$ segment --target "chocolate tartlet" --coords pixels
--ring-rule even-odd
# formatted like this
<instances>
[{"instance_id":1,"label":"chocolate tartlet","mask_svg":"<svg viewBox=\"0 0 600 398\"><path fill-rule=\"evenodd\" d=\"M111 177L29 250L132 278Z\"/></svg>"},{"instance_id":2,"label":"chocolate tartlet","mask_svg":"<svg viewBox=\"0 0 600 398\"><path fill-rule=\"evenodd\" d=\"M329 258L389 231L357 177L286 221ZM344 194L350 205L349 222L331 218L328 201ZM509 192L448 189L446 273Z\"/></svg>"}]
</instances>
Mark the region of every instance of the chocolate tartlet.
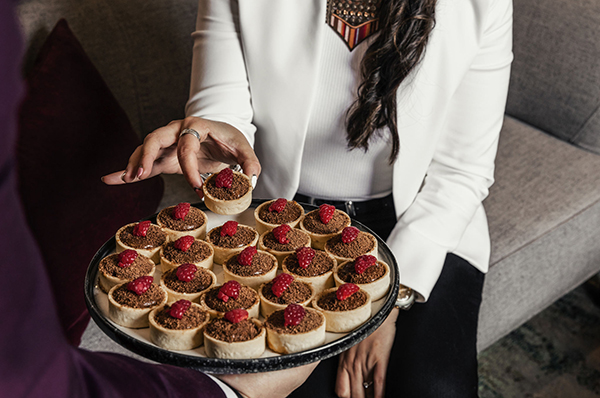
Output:
<instances>
[{"instance_id":1,"label":"chocolate tartlet","mask_svg":"<svg viewBox=\"0 0 600 398\"><path fill-rule=\"evenodd\" d=\"M285 308L272 313L266 318L265 325L267 332L267 342L270 349L278 353L284 354L288 354L302 351L317 347L324 343L326 335L326 321L324 315L315 309L309 308L304 308L305 314L300 322L294 325L286 325L285 312Z\"/></svg>"},{"instance_id":2,"label":"chocolate tartlet","mask_svg":"<svg viewBox=\"0 0 600 398\"><path fill-rule=\"evenodd\" d=\"M256 228L259 234L269 231L281 224L287 224L293 228L297 226L304 214L304 209L297 201L289 201L280 197L280 199L267 201L259 205L254 212L254 216L256 223Z\"/></svg>"},{"instance_id":3,"label":"chocolate tartlet","mask_svg":"<svg viewBox=\"0 0 600 398\"><path fill-rule=\"evenodd\" d=\"M359 289L348 297L342 300L337 297L339 289L351 284L347 284L334 288L328 289L322 292L315 297L312 302L313 307L323 313L326 319L326 329L330 332L349 332L367 321L371 315L371 298L369 293Z\"/></svg>"},{"instance_id":4,"label":"chocolate tartlet","mask_svg":"<svg viewBox=\"0 0 600 398\"><path fill-rule=\"evenodd\" d=\"M214 257L214 250L212 246L206 242L198 239L194 239L190 246L185 251L178 248L178 240L174 241L170 241L164 244L160 251L160 256L162 271L165 272L186 263L191 263L207 269L212 270ZM183 240L186 236L178 238Z\"/></svg>"},{"instance_id":5,"label":"chocolate tartlet","mask_svg":"<svg viewBox=\"0 0 600 398\"><path fill-rule=\"evenodd\" d=\"M305 282L297 280L293 280L280 296L276 295L273 288L275 281L271 281L263 284L259 287L258 292L261 302L261 307L260 311L262 316L266 318L272 313L276 311L285 309L290 303L298 304L307 307L316 293L313 286Z\"/></svg>"},{"instance_id":6,"label":"chocolate tartlet","mask_svg":"<svg viewBox=\"0 0 600 398\"><path fill-rule=\"evenodd\" d=\"M130 249L135 250L141 254L149 258L157 264L160 262L160 257L159 252L161 247L167 240L167 236L163 230L158 225L150 224L144 234L145 235L135 234L139 223L130 223L120 228L115 235L116 245L116 252L119 253L125 250Z\"/></svg>"},{"instance_id":7,"label":"chocolate tartlet","mask_svg":"<svg viewBox=\"0 0 600 398\"><path fill-rule=\"evenodd\" d=\"M202 187L204 195L204 203L210 210L218 214L225 215L239 214L245 210L250 206L252 199L252 187L250 179L242 173L231 171L230 184L223 186L217 183L220 175L223 173L229 173L229 169L225 169L220 172L213 174L205 181Z\"/></svg>"},{"instance_id":8,"label":"chocolate tartlet","mask_svg":"<svg viewBox=\"0 0 600 398\"><path fill-rule=\"evenodd\" d=\"M229 257L234 254L241 252L245 248L249 246L254 246L258 243L259 236L258 232L250 226L239 224L234 235L230 236L228 235L222 236L221 230L224 226L219 226L211 229L207 235L206 241L212 245L214 250L214 262L221 264Z\"/></svg>"},{"instance_id":9,"label":"chocolate tartlet","mask_svg":"<svg viewBox=\"0 0 600 398\"><path fill-rule=\"evenodd\" d=\"M168 236L169 240L173 241L185 235L190 235L200 239L205 239L207 228L207 216L203 211L186 203L187 206L181 206L181 204L164 208L157 214L157 223ZM185 210L180 211L180 207L184 207ZM179 218L182 214L184 218Z\"/></svg>"},{"instance_id":10,"label":"chocolate tartlet","mask_svg":"<svg viewBox=\"0 0 600 398\"><path fill-rule=\"evenodd\" d=\"M181 299L185 299L194 302L199 302L200 296L210 288L216 285L217 277L211 270L191 264L196 269L193 272L193 268L183 275L182 274L183 267L190 267L185 264L177 268L174 268L162 274L160 281L160 285L168 292L168 304Z\"/></svg>"},{"instance_id":11,"label":"chocolate tartlet","mask_svg":"<svg viewBox=\"0 0 600 398\"><path fill-rule=\"evenodd\" d=\"M248 263L242 260L245 251L232 255L223 262L223 273L225 281L234 280L253 289L257 290L261 284L271 280L276 276L278 265L277 259L271 254L265 251L255 250L255 253L249 262L249 266L244 264ZM250 246L247 250L254 247Z\"/></svg>"},{"instance_id":12,"label":"chocolate tartlet","mask_svg":"<svg viewBox=\"0 0 600 398\"><path fill-rule=\"evenodd\" d=\"M108 293L109 311L109 318L119 325L131 328L143 328L149 326L148 314L154 309L167 303L167 294L162 287L151 282L146 291L141 294L138 294L128 288L130 284L140 279L139 278L134 281L114 286Z\"/></svg>"},{"instance_id":13,"label":"chocolate tartlet","mask_svg":"<svg viewBox=\"0 0 600 398\"><path fill-rule=\"evenodd\" d=\"M259 248L272 254L277 258L279 265L281 265L285 257L295 252L295 250L301 247L309 247L311 244L310 236L305 232L295 228L291 228L287 233L286 236L289 242L287 243L280 243L274 234L273 230L263 233L260 237L258 243Z\"/></svg>"},{"instance_id":14,"label":"chocolate tartlet","mask_svg":"<svg viewBox=\"0 0 600 398\"><path fill-rule=\"evenodd\" d=\"M238 298L229 297L226 302L219 298L219 291L222 286L216 286L211 288L200 296L200 303L203 308L208 311L211 317L222 317L225 313L235 309L244 309L248 312L250 317L257 318L259 317L260 300L257 292L253 289L247 286L241 285Z\"/></svg>"},{"instance_id":15,"label":"chocolate tartlet","mask_svg":"<svg viewBox=\"0 0 600 398\"><path fill-rule=\"evenodd\" d=\"M356 260L352 260L341 264L337 267L334 273L334 279L337 286L347 283L352 283L357 285L363 290L368 292L371 296L372 301L376 301L385 296L389 289L391 281L390 276L390 270L388 264L382 261L376 261L374 265L368 267L361 273L357 272L355 264Z\"/></svg>"},{"instance_id":16,"label":"chocolate tartlet","mask_svg":"<svg viewBox=\"0 0 600 398\"><path fill-rule=\"evenodd\" d=\"M162 306L151 311L149 315L149 328L151 341L158 346L170 350L187 350L202 346L204 338L204 330L211 318L207 312L203 311L199 304L189 302L185 303L190 306L179 314L174 314L172 310L178 305L178 303Z\"/></svg>"},{"instance_id":17,"label":"chocolate tartlet","mask_svg":"<svg viewBox=\"0 0 600 398\"><path fill-rule=\"evenodd\" d=\"M337 260L338 264L352 260L362 255L372 255L376 257L378 256L378 245L376 237L368 232L360 231L355 239L348 243L344 243L342 239L342 233L337 234L326 242L324 249L327 253L331 255Z\"/></svg>"},{"instance_id":18,"label":"chocolate tartlet","mask_svg":"<svg viewBox=\"0 0 600 398\"><path fill-rule=\"evenodd\" d=\"M134 251L132 253L137 253L132 261L125 264L119 261L120 253L112 254L102 259L98 266L98 286L104 293L108 293L113 286L127 282L141 276L153 276L155 271L156 266L154 262L147 257Z\"/></svg>"},{"instance_id":19,"label":"chocolate tartlet","mask_svg":"<svg viewBox=\"0 0 600 398\"><path fill-rule=\"evenodd\" d=\"M236 323L233 323L224 318L215 318L206 327L204 333L205 351L208 357L212 357L228 359L236 359L255 358L259 357L264 353L266 346L266 332L261 322L254 318L245 319Z\"/></svg>"},{"instance_id":20,"label":"chocolate tartlet","mask_svg":"<svg viewBox=\"0 0 600 398\"><path fill-rule=\"evenodd\" d=\"M293 275L297 280L309 283L313 286L315 293L319 293L324 290L334 286L333 271L337 263L336 259L332 256L321 250L314 250L315 255L306 268L300 266L298 259L298 254L295 252L289 255L283 260L282 265L283 272Z\"/></svg>"},{"instance_id":21,"label":"chocolate tartlet","mask_svg":"<svg viewBox=\"0 0 600 398\"><path fill-rule=\"evenodd\" d=\"M306 214L299 224L300 229L308 233L311 238L311 243L313 248L323 250L326 242L334 236L342 231L346 227L351 225L351 218L343 211L336 209L333 213L331 220L327 223L322 222L319 215L319 209L315 209Z\"/></svg>"}]
</instances>

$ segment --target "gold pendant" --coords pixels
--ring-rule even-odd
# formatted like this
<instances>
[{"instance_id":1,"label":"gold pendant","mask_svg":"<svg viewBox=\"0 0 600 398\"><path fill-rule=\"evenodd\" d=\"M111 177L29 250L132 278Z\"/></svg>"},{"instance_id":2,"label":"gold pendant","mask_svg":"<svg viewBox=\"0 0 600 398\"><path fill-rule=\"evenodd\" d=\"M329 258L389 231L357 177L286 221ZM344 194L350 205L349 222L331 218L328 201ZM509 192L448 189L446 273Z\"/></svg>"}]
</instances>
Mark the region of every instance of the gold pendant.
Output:
<instances>
[{"instance_id":1,"label":"gold pendant","mask_svg":"<svg viewBox=\"0 0 600 398\"><path fill-rule=\"evenodd\" d=\"M378 17L380 0L328 0L327 5L327 24L335 30L346 43L351 51L360 43L379 29L379 19Z\"/></svg>"}]
</instances>

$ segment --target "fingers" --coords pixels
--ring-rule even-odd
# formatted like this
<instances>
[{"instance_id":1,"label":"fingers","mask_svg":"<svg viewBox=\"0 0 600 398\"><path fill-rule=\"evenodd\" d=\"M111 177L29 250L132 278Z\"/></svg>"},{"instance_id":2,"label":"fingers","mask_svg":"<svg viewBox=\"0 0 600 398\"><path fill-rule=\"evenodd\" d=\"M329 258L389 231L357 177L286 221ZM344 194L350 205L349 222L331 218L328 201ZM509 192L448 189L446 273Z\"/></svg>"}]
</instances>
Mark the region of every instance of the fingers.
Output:
<instances>
[{"instance_id":1,"label":"fingers","mask_svg":"<svg viewBox=\"0 0 600 398\"><path fill-rule=\"evenodd\" d=\"M177 149L177 155L182 172L190 186L195 189L198 194L202 193L201 189L203 182L199 172L198 163L198 153L200 149L200 141L194 136L190 134L185 134L179 138Z\"/></svg>"},{"instance_id":2,"label":"fingers","mask_svg":"<svg viewBox=\"0 0 600 398\"><path fill-rule=\"evenodd\" d=\"M385 398L385 386L387 366L383 365L379 363L375 366L373 373L373 386L371 387L373 390L373 394L374 398Z\"/></svg>"}]
</instances>

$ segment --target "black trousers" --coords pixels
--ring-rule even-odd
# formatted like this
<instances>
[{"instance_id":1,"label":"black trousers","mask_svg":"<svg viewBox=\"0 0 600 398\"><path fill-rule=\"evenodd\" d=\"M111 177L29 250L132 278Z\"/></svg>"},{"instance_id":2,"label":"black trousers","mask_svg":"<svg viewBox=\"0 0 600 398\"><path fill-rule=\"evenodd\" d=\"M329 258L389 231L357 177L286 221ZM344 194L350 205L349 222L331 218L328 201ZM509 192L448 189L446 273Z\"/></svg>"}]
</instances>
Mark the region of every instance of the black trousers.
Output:
<instances>
[{"instance_id":1,"label":"black trousers","mask_svg":"<svg viewBox=\"0 0 600 398\"><path fill-rule=\"evenodd\" d=\"M397 322L396 334L388 368L386 387L386 397L419 398L438 398L453 397L460 398L477 397L478 383L476 341L478 318L484 275L462 258L450 253L446 259L441 275L433 290L427 303L417 303L408 311L400 311ZM335 383L339 358L337 356L321 362L304 384L289 396L295 398L335 397ZM387 206L377 206L376 210L352 217L367 226L385 240L391 231L396 221L393 205Z\"/></svg>"}]
</instances>

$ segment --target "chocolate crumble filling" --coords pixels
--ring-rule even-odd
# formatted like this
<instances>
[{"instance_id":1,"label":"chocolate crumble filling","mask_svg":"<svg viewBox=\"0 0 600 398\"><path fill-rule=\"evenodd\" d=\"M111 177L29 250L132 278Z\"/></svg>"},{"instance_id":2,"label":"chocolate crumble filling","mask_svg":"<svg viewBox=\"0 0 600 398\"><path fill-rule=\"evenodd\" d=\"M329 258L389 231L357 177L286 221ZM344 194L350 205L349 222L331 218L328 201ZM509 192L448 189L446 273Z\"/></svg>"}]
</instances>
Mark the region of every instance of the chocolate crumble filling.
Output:
<instances>
[{"instance_id":1,"label":"chocolate crumble filling","mask_svg":"<svg viewBox=\"0 0 600 398\"><path fill-rule=\"evenodd\" d=\"M302 222L305 229L313 233L323 235L341 232L342 229L350 225L351 221L349 216L341 210L335 210L332 218L326 225L321 221L319 215L319 210L317 209L306 214Z\"/></svg>"},{"instance_id":2,"label":"chocolate crumble filling","mask_svg":"<svg viewBox=\"0 0 600 398\"><path fill-rule=\"evenodd\" d=\"M174 242L169 242L164 246L162 255L169 261L176 264L193 263L199 262L209 257L212 252L212 248L204 241L196 240L194 242L186 252L182 251L174 247Z\"/></svg>"},{"instance_id":3,"label":"chocolate crumble filling","mask_svg":"<svg viewBox=\"0 0 600 398\"><path fill-rule=\"evenodd\" d=\"M153 307L161 303L165 296L165 292L155 284L152 284L148 290L143 294L139 295L127 289L127 284L123 284L113 291L113 299L118 303L124 306L139 309L144 309Z\"/></svg>"},{"instance_id":4,"label":"chocolate crumble filling","mask_svg":"<svg viewBox=\"0 0 600 398\"><path fill-rule=\"evenodd\" d=\"M269 329L279 333L290 334L297 334L306 333L316 329L324 323L324 317L318 312L316 310L306 309L306 314L302 321L297 325L284 327L285 321L284 310L279 310L272 313L265 321L265 326Z\"/></svg>"},{"instance_id":5,"label":"chocolate crumble filling","mask_svg":"<svg viewBox=\"0 0 600 398\"><path fill-rule=\"evenodd\" d=\"M231 273L241 276L252 276L263 275L270 271L278 266L277 261L263 252L257 252L253 257L251 265L247 266L239 264L238 260L239 254L233 256L226 260L224 265Z\"/></svg>"},{"instance_id":6,"label":"chocolate crumble filling","mask_svg":"<svg viewBox=\"0 0 600 398\"><path fill-rule=\"evenodd\" d=\"M137 249L151 249L159 247L165 243L166 239L166 235L158 225L151 224L146 237L133 235L134 225L127 226L120 234L119 238L127 246Z\"/></svg>"},{"instance_id":7,"label":"chocolate crumble filling","mask_svg":"<svg viewBox=\"0 0 600 398\"><path fill-rule=\"evenodd\" d=\"M212 282L212 276L208 271L201 267L197 267L197 271L193 279L188 282L179 280L176 274L178 268L171 269L164 274L163 279L165 286L174 291L181 293L198 293L208 288Z\"/></svg>"},{"instance_id":8,"label":"chocolate crumble filling","mask_svg":"<svg viewBox=\"0 0 600 398\"><path fill-rule=\"evenodd\" d=\"M222 301L217 297L219 292L220 286L211 288L206 294L204 302L208 307L216 311L224 313L239 308L248 309L259 301L258 294L252 288L245 286L241 287L239 295L237 299L229 298L227 302Z\"/></svg>"},{"instance_id":9,"label":"chocolate crumble filling","mask_svg":"<svg viewBox=\"0 0 600 398\"><path fill-rule=\"evenodd\" d=\"M130 266L122 267L118 266L118 258L119 254L111 254L101 260L98 267L100 271L107 275L124 280L132 280L141 276L148 275L151 271L154 265L154 263L148 258L139 254Z\"/></svg>"},{"instance_id":10,"label":"chocolate crumble filling","mask_svg":"<svg viewBox=\"0 0 600 398\"><path fill-rule=\"evenodd\" d=\"M332 253L340 257L349 258L355 258L371 251L375 246L375 239L371 234L361 231L356 239L349 243L342 242L341 233L333 237L326 242L325 247Z\"/></svg>"},{"instance_id":11,"label":"chocolate crumble filling","mask_svg":"<svg viewBox=\"0 0 600 398\"><path fill-rule=\"evenodd\" d=\"M373 282L381 278L385 275L386 269L384 265L380 262L378 262L374 265L369 267L361 274L356 273L355 269L355 265L354 261L347 262L343 267L338 269L338 274L339 278L348 283L361 284L365 284Z\"/></svg>"},{"instance_id":12,"label":"chocolate crumble filling","mask_svg":"<svg viewBox=\"0 0 600 398\"><path fill-rule=\"evenodd\" d=\"M162 226L169 229L177 231L188 231L196 229L200 227L206 223L206 218L201 210L192 206L184 219L175 219L173 215L176 206L172 206L162 210L157 217L157 222Z\"/></svg>"},{"instance_id":13,"label":"chocolate crumble filling","mask_svg":"<svg viewBox=\"0 0 600 398\"><path fill-rule=\"evenodd\" d=\"M160 325L168 329L175 330L184 330L194 328L202 324L208 320L210 316L207 312L203 311L197 306L192 305L183 315L181 319L175 318L168 314L172 306L166 305L162 309L156 312L154 319Z\"/></svg>"},{"instance_id":14,"label":"chocolate crumble filling","mask_svg":"<svg viewBox=\"0 0 600 398\"><path fill-rule=\"evenodd\" d=\"M237 323L232 323L222 318L215 318L207 326L205 330L206 334L218 340L230 343L237 342L241 342L251 340L258 336L263 329L249 319L247 319Z\"/></svg>"},{"instance_id":15,"label":"chocolate crumble filling","mask_svg":"<svg viewBox=\"0 0 600 398\"><path fill-rule=\"evenodd\" d=\"M215 178L217 174L215 173L205 182L207 190L212 196L218 199L223 200L234 200L239 198L246 194L250 190L250 186L248 180L240 174L234 173L233 176L233 180L231 188L219 187L215 186Z\"/></svg>"},{"instance_id":16,"label":"chocolate crumble filling","mask_svg":"<svg viewBox=\"0 0 600 398\"><path fill-rule=\"evenodd\" d=\"M272 231L265 234L263 238L263 243L265 247L272 250L284 252L289 251L293 251L298 248L308 245L310 242L310 237L304 232L298 229L293 228L286 234L289 241L289 244L282 244L278 242L274 235Z\"/></svg>"},{"instance_id":17,"label":"chocolate crumble filling","mask_svg":"<svg viewBox=\"0 0 600 398\"><path fill-rule=\"evenodd\" d=\"M296 253L294 253L286 257L283 262L290 273L304 277L310 277L322 275L332 270L333 269L334 261L327 253L321 250L315 250L315 256L307 268L303 268L299 265Z\"/></svg>"},{"instance_id":18,"label":"chocolate crumble filling","mask_svg":"<svg viewBox=\"0 0 600 398\"><path fill-rule=\"evenodd\" d=\"M317 304L322 308L326 310L333 311L347 311L355 309L363 305L367 302L367 295L362 291L358 291L346 299L344 300L338 300L336 296L336 292L333 291L328 293L324 294L318 299Z\"/></svg>"},{"instance_id":19,"label":"chocolate crumble filling","mask_svg":"<svg viewBox=\"0 0 600 398\"><path fill-rule=\"evenodd\" d=\"M301 303L307 300L311 297L312 293L311 289L308 284L300 281L293 281L290 285L284 292L281 297L278 297L272 292L273 280L263 286L262 291L263 296L269 301L279 304Z\"/></svg>"},{"instance_id":20,"label":"chocolate crumble filling","mask_svg":"<svg viewBox=\"0 0 600 398\"><path fill-rule=\"evenodd\" d=\"M297 202L293 201L288 201L283 211L279 212L269 211L269 207L275 201L273 200L265 203L260 209L258 213L258 217L263 221L267 223L274 224L278 225L288 223L297 220L301 217L303 213L303 209Z\"/></svg>"},{"instance_id":21,"label":"chocolate crumble filling","mask_svg":"<svg viewBox=\"0 0 600 398\"><path fill-rule=\"evenodd\" d=\"M240 225L239 224L236 233L232 236L220 236L221 227L217 227L211 230L209 233L208 241L214 245L219 247L228 248L239 248L245 246L249 244L256 238L257 234L256 230L252 228Z\"/></svg>"}]
</instances>

